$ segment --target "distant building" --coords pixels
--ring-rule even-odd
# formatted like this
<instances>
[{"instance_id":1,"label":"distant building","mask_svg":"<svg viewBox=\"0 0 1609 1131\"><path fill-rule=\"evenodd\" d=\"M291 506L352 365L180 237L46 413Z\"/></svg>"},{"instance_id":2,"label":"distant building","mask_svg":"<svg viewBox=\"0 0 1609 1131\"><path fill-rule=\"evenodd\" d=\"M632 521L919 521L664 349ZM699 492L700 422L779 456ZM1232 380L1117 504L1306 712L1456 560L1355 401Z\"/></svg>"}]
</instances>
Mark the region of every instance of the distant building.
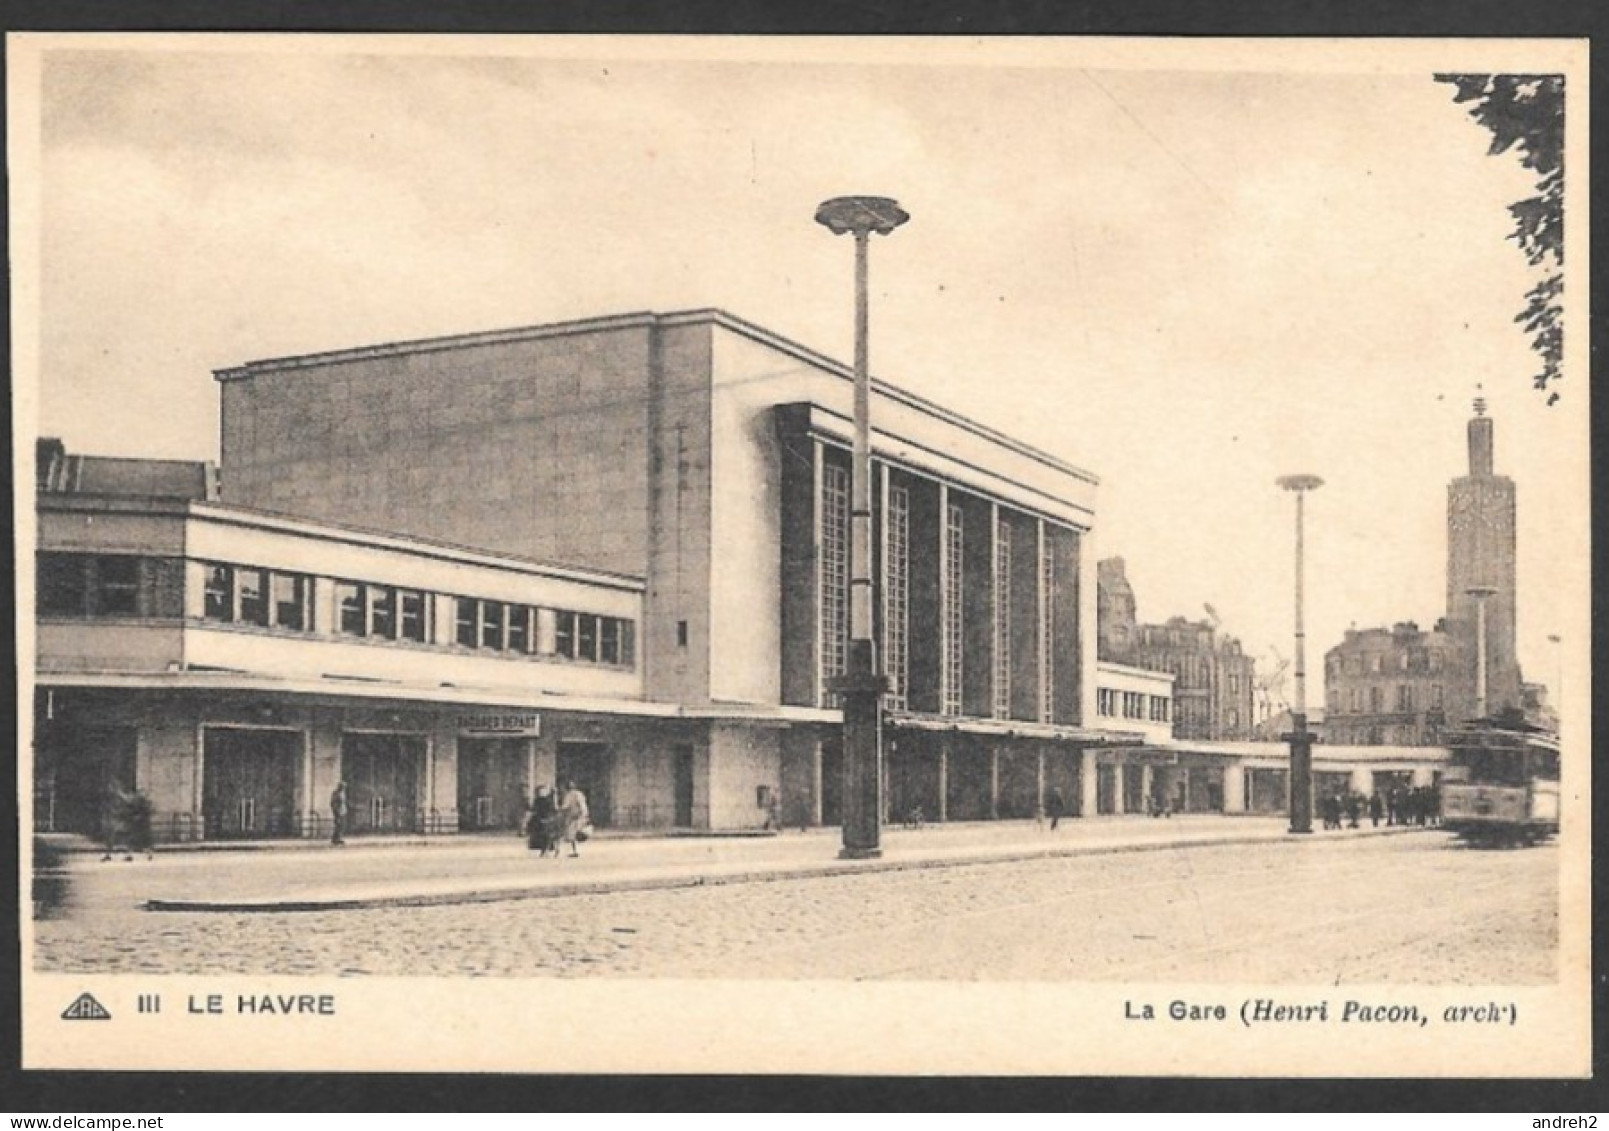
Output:
<instances>
[{"instance_id":1,"label":"distant building","mask_svg":"<svg viewBox=\"0 0 1609 1131\"><path fill-rule=\"evenodd\" d=\"M1427 633L1410 620L1387 629L1347 630L1343 643L1325 654L1326 715L1325 739L1339 744L1425 746L1439 743L1449 718L1464 717L1471 708L1465 697L1473 691L1462 677L1467 660L1464 642L1441 623Z\"/></svg>"},{"instance_id":2,"label":"distant building","mask_svg":"<svg viewBox=\"0 0 1609 1131\"><path fill-rule=\"evenodd\" d=\"M1283 707L1254 724L1253 737L1256 741L1278 742L1284 741L1286 736L1294 731L1294 711L1288 707ZM1327 741L1326 711L1322 707L1315 709L1310 708L1307 715L1307 731L1316 736L1321 742Z\"/></svg>"},{"instance_id":3,"label":"distant building","mask_svg":"<svg viewBox=\"0 0 1609 1131\"><path fill-rule=\"evenodd\" d=\"M1101 660L1130 665L1135 663L1138 632L1135 594L1126 576L1124 559L1119 556L1100 560L1097 566L1097 601L1098 655Z\"/></svg>"},{"instance_id":4,"label":"distant building","mask_svg":"<svg viewBox=\"0 0 1609 1131\"><path fill-rule=\"evenodd\" d=\"M1478 398L1467 428L1469 474L1450 481L1448 492L1446 592L1447 614L1429 633L1412 621L1363 630L1348 630L1343 642L1325 654L1327 739L1336 743L1414 745L1437 745L1446 726L1477 717L1477 599L1470 590L1485 590L1487 699L1484 714L1489 717L1526 708L1516 653L1516 582L1515 485L1511 479L1493 474L1493 424Z\"/></svg>"},{"instance_id":5,"label":"distant building","mask_svg":"<svg viewBox=\"0 0 1609 1131\"><path fill-rule=\"evenodd\" d=\"M1173 674L1173 732L1176 737L1203 740L1234 740L1250 738L1253 724L1254 662L1237 639L1221 632L1215 623L1175 617L1162 624L1138 624L1134 594L1122 558L1110 558L1097 563L1097 632L1098 660Z\"/></svg>"}]
</instances>

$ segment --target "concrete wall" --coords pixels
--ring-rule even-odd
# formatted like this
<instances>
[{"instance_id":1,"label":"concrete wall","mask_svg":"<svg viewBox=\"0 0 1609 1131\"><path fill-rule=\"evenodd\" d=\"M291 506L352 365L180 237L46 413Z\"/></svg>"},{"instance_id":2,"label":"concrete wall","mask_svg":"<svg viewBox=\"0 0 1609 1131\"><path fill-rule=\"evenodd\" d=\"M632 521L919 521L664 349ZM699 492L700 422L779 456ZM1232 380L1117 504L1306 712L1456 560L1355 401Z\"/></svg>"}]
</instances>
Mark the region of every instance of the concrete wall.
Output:
<instances>
[{"instance_id":1,"label":"concrete wall","mask_svg":"<svg viewBox=\"0 0 1609 1131\"><path fill-rule=\"evenodd\" d=\"M714 336L710 476L711 519L710 541L715 550L709 584L711 699L771 705L781 701L780 671L776 659L781 653L782 447L772 411L777 391L769 380L756 380L776 363L777 353L729 331Z\"/></svg>"},{"instance_id":2,"label":"concrete wall","mask_svg":"<svg viewBox=\"0 0 1609 1131\"><path fill-rule=\"evenodd\" d=\"M564 332L442 343L403 350L362 350L234 371L222 384L222 499L228 503L406 533L525 556L642 575L648 566L648 423L649 325L644 322L583 333Z\"/></svg>"},{"instance_id":3,"label":"concrete wall","mask_svg":"<svg viewBox=\"0 0 1609 1131\"><path fill-rule=\"evenodd\" d=\"M344 637L322 637L208 624L184 628L184 656L189 666L222 668L288 678L338 676L432 687L444 682L463 687L506 688L528 694L536 691L618 698L639 698L642 690L641 677L631 668L505 654L480 655L444 645L422 645Z\"/></svg>"},{"instance_id":4,"label":"concrete wall","mask_svg":"<svg viewBox=\"0 0 1609 1131\"><path fill-rule=\"evenodd\" d=\"M735 724L718 724L711 727L709 738L709 827L727 829L760 828L766 821L767 811L756 804L757 787L766 786L775 794L782 786L782 731Z\"/></svg>"},{"instance_id":5,"label":"concrete wall","mask_svg":"<svg viewBox=\"0 0 1609 1131\"><path fill-rule=\"evenodd\" d=\"M183 628L177 623L138 623L97 620L52 620L38 621L35 640L36 662L39 670L56 672L115 671L162 671L184 660Z\"/></svg>"},{"instance_id":6,"label":"concrete wall","mask_svg":"<svg viewBox=\"0 0 1609 1131\"><path fill-rule=\"evenodd\" d=\"M649 472L646 496L630 503L649 514L646 600L642 636L649 697L697 704L710 699L711 631L710 614L711 536L711 330L707 324L656 328L649 342ZM678 626L685 626L685 644Z\"/></svg>"},{"instance_id":7,"label":"concrete wall","mask_svg":"<svg viewBox=\"0 0 1609 1131\"><path fill-rule=\"evenodd\" d=\"M47 500L47 506L38 511L37 544L39 550L180 557L185 553L185 519L182 513L134 513L116 506L87 505L83 500L63 501Z\"/></svg>"}]
</instances>

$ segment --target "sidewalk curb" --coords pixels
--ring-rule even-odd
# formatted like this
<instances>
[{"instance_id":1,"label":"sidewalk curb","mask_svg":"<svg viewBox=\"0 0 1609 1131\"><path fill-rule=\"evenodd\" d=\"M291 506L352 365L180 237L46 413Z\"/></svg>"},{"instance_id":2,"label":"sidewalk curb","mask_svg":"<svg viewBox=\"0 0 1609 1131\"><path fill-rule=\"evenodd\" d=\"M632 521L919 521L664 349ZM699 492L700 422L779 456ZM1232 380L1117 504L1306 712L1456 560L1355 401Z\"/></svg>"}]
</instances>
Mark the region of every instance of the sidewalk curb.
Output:
<instances>
[{"instance_id":1,"label":"sidewalk curb","mask_svg":"<svg viewBox=\"0 0 1609 1131\"><path fill-rule=\"evenodd\" d=\"M285 913L443 906L728 885L932 869L976 865L1182 849L1259 844L1312 844L1318 841L1284 834L1273 836L1192 837L1181 839L1038 848L991 853L975 852L935 858L883 859L774 867L724 873L651 876L578 883L535 883L530 886L468 889L458 891L321 899L208 901L151 899L142 906L146 911L202 913ZM1409 826L1350 831L1347 840L1437 831L1434 827Z\"/></svg>"}]
</instances>

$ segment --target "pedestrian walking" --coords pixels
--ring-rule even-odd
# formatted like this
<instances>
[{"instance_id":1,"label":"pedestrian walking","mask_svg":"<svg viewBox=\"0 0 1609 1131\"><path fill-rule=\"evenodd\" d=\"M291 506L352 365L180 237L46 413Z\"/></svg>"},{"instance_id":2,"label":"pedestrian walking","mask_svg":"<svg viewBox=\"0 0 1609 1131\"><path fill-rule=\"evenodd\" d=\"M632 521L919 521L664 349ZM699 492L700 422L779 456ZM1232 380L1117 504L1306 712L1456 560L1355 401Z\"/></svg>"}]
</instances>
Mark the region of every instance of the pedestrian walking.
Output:
<instances>
[{"instance_id":1,"label":"pedestrian walking","mask_svg":"<svg viewBox=\"0 0 1609 1131\"><path fill-rule=\"evenodd\" d=\"M551 851L557 858L560 832L562 822L557 796L551 786L544 783L537 786L526 819L526 835L529 849L538 851L540 858Z\"/></svg>"},{"instance_id":2,"label":"pedestrian walking","mask_svg":"<svg viewBox=\"0 0 1609 1131\"><path fill-rule=\"evenodd\" d=\"M334 846L345 845L345 833L347 829L349 810L347 783L341 779L332 792L329 802L333 828L331 842Z\"/></svg>"},{"instance_id":3,"label":"pedestrian walking","mask_svg":"<svg viewBox=\"0 0 1609 1131\"><path fill-rule=\"evenodd\" d=\"M1359 828L1359 820L1361 809L1361 796L1354 792L1348 792L1346 799L1346 812L1348 820L1348 827L1354 829Z\"/></svg>"},{"instance_id":4,"label":"pedestrian walking","mask_svg":"<svg viewBox=\"0 0 1609 1131\"><path fill-rule=\"evenodd\" d=\"M1371 795L1369 801L1369 811L1372 827L1378 827L1382 816L1384 805L1379 791L1374 791Z\"/></svg>"},{"instance_id":5,"label":"pedestrian walking","mask_svg":"<svg viewBox=\"0 0 1609 1131\"><path fill-rule=\"evenodd\" d=\"M563 819L561 840L570 844L572 857L579 856L578 843L591 835L590 813L586 797L573 780L566 783L565 792L559 806Z\"/></svg>"},{"instance_id":6,"label":"pedestrian walking","mask_svg":"<svg viewBox=\"0 0 1609 1131\"><path fill-rule=\"evenodd\" d=\"M1393 787L1389 792L1387 799L1388 826L1394 826L1401 823L1403 798L1400 787Z\"/></svg>"},{"instance_id":7,"label":"pedestrian walking","mask_svg":"<svg viewBox=\"0 0 1609 1131\"><path fill-rule=\"evenodd\" d=\"M102 806L101 828L105 851L102 858L103 862L110 861L115 853L122 851L125 860L132 861L130 794L114 781L108 783Z\"/></svg>"},{"instance_id":8,"label":"pedestrian walking","mask_svg":"<svg viewBox=\"0 0 1609 1131\"><path fill-rule=\"evenodd\" d=\"M1065 813L1065 799L1060 787L1052 787L1046 798L1045 810L1050 822L1050 830L1053 832L1057 830L1060 820Z\"/></svg>"}]
</instances>

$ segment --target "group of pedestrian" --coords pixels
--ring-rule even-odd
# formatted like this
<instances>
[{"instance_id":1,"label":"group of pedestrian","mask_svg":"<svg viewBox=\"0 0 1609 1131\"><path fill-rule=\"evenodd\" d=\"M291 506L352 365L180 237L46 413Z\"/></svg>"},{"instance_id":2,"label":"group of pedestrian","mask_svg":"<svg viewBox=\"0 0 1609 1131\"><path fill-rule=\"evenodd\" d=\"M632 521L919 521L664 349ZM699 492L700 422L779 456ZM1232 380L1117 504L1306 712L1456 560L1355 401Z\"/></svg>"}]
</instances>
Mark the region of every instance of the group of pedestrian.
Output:
<instances>
[{"instance_id":1,"label":"group of pedestrian","mask_svg":"<svg viewBox=\"0 0 1609 1131\"><path fill-rule=\"evenodd\" d=\"M1422 826L1439 825L1441 821L1441 798L1439 788L1432 786L1416 786L1408 789L1397 788L1390 791L1386 798L1387 820L1388 825L1413 825Z\"/></svg>"},{"instance_id":2,"label":"group of pedestrian","mask_svg":"<svg viewBox=\"0 0 1609 1131\"><path fill-rule=\"evenodd\" d=\"M1366 803L1362 795L1352 790L1344 793L1336 792L1326 795L1321 804L1324 829L1358 828L1360 818ZM1367 802L1372 816L1374 810L1374 802L1377 794Z\"/></svg>"},{"instance_id":3,"label":"group of pedestrian","mask_svg":"<svg viewBox=\"0 0 1609 1131\"><path fill-rule=\"evenodd\" d=\"M1440 823L1440 792L1435 786L1417 786L1409 789L1395 788L1383 795L1377 789L1367 797L1357 791L1335 792L1327 795L1321 802L1324 829L1359 828L1362 815L1366 812L1372 827L1379 827L1383 816L1388 825L1432 825Z\"/></svg>"},{"instance_id":4,"label":"group of pedestrian","mask_svg":"<svg viewBox=\"0 0 1609 1131\"><path fill-rule=\"evenodd\" d=\"M524 830L529 848L544 857L550 852L558 859L562 845L569 844L571 857L579 856L578 844L590 838L592 829L587 799L583 791L572 781L566 783L562 798L546 782L537 787L526 816Z\"/></svg>"}]
</instances>

